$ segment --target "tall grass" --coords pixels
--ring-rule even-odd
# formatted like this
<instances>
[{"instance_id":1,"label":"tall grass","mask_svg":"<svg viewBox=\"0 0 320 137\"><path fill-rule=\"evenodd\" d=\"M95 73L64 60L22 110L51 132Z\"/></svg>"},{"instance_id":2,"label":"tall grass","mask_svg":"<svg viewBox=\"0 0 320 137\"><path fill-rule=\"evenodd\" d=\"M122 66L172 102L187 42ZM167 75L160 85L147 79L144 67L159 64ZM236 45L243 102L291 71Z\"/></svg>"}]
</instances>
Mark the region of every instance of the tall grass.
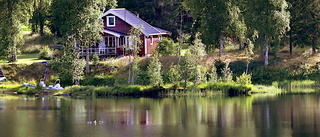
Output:
<instances>
[{"instance_id":1,"label":"tall grass","mask_svg":"<svg viewBox=\"0 0 320 137\"><path fill-rule=\"evenodd\" d=\"M133 85L126 86L128 85L118 85L114 87L103 86L105 87L84 86L71 86L66 88L61 92L64 93L72 93L76 95L83 94L89 95L106 96L157 96L160 91L164 89L161 88L149 86Z\"/></svg>"}]
</instances>

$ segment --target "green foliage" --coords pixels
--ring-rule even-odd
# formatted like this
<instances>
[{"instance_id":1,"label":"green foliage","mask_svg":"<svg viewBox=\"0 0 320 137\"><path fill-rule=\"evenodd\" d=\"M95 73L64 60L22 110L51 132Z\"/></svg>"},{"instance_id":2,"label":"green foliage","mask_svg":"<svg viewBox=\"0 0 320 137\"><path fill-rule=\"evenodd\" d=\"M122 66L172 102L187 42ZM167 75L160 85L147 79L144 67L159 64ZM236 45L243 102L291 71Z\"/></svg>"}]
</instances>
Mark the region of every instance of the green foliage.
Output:
<instances>
[{"instance_id":1,"label":"green foliage","mask_svg":"<svg viewBox=\"0 0 320 137\"><path fill-rule=\"evenodd\" d=\"M51 0L41 0L39 1L34 1L33 10L32 16L31 17L29 21L29 22L31 26L32 32L40 32L41 37L44 33L44 29L45 25L49 25L45 23L49 21L49 12Z\"/></svg>"},{"instance_id":2,"label":"green foliage","mask_svg":"<svg viewBox=\"0 0 320 137\"><path fill-rule=\"evenodd\" d=\"M139 71L137 71L137 75L135 80L135 84L142 85L149 85L151 83L149 73L148 75L148 71L143 71L139 69Z\"/></svg>"},{"instance_id":3,"label":"green foliage","mask_svg":"<svg viewBox=\"0 0 320 137\"><path fill-rule=\"evenodd\" d=\"M149 0L117 0L119 6L117 7L124 7L130 11L134 13L139 15L139 17L154 26L158 26L172 32L172 37L175 38L178 36L177 31L176 31L180 22L180 13L182 9L183 15L181 16L186 17L185 11L182 6L182 1L156 0L151 1ZM183 22L184 28L191 28L192 22Z\"/></svg>"},{"instance_id":4,"label":"green foliage","mask_svg":"<svg viewBox=\"0 0 320 137\"><path fill-rule=\"evenodd\" d=\"M246 69L246 62L242 61L237 61L233 62L230 62L229 67L232 72L233 72L233 76L236 77L237 77L243 74L244 71L245 73Z\"/></svg>"},{"instance_id":5,"label":"green foliage","mask_svg":"<svg viewBox=\"0 0 320 137\"><path fill-rule=\"evenodd\" d=\"M314 50L318 48L319 48L319 40L320 29L319 25L320 21L320 6L319 8L320 1L316 0L309 0L305 1L301 0L287 0L289 1L291 6L289 10L291 15L290 26L291 30L290 31L290 38L291 42L301 47L309 45L311 45Z\"/></svg>"},{"instance_id":6,"label":"green foliage","mask_svg":"<svg viewBox=\"0 0 320 137\"><path fill-rule=\"evenodd\" d=\"M214 65L216 68L216 70L218 77L222 77L222 70L225 68L226 64L226 63L219 59L220 60L215 60Z\"/></svg>"},{"instance_id":7,"label":"green foliage","mask_svg":"<svg viewBox=\"0 0 320 137\"><path fill-rule=\"evenodd\" d=\"M179 66L180 66L180 75L182 79L183 81L184 79L185 84L184 88L187 88L187 82L188 82L190 78L190 74L192 70L191 68L192 66L191 62L188 60L190 55L190 52L187 52L185 56L182 56Z\"/></svg>"},{"instance_id":8,"label":"green foliage","mask_svg":"<svg viewBox=\"0 0 320 137\"><path fill-rule=\"evenodd\" d=\"M252 89L251 93L250 91L251 94L256 93L279 93L283 91L281 89L274 86L269 86L259 85L255 85Z\"/></svg>"},{"instance_id":9,"label":"green foliage","mask_svg":"<svg viewBox=\"0 0 320 137\"><path fill-rule=\"evenodd\" d=\"M171 66L168 72L169 78L169 82L173 84L175 88L176 87L179 87L180 76L179 71L179 66L177 65L171 65Z\"/></svg>"},{"instance_id":10,"label":"green foliage","mask_svg":"<svg viewBox=\"0 0 320 137\"><path fill-rule=\"evenodd\" d=\"M86 94L90 95L95 91L96 87L92 86L86 86L72 85L74 86L69 86L64 89L63 92L66 93L81 94Z\"/></svg>"},{"instance_id":11,"label":"green foliage","mask_svg":"<svg viewBox=\"0 0 320 137\"><path fill-rule=\"evenodd\" d=\"M203 83L199 85L198 84L198 88L202 87L200 88L213 91L221 91L226 92L230 89L232 88L233 89L238 92L247 92L252 90L254 86L252 85L247 85L232 83L219 82L213 83L209 82L211 83Z\"/></svg>"},{"instance_id":12,"label":"green foliage","mask_svg":"<svg viewBox=\"0 0 320 137\"><path fill-rule=\"evenodd\" d=\"M164 38L160 41L158 41L158 44L156 48L158 54L162 56L175 55L177 54L178 45L175 43L174 42L172 39L166 38Z\"/></svg>"},{"instance_id":13,"label":"green foliage","mask_svg":"<svg viewBox=\"0 0 320 137\"><path fill-rule=\"evenodd\" d=\"M246 85L250 85L252 83L251 79L251 75L249 74L250 75L245 74L245 71L242 75L236 78L236 83Z\"/></svg>"},{"instance_id":14,"label":"green foliage","mask_svg":"<svg viewBox=\"0 0 320 137\"><path fill-rule=\"evenodd\" d=\"M200 38L200 33L197 33L193 42L193 45L189 46L190 52L191 53L188 58L190 63L195 67L191 69L194 69L194 82L193 80L194 86L194 90L196 89L196 85L200 82L202 78L201 77L201 71L198 67L199 63L202 59L202 57L206 54L205 49L206 46L203 44L201 39Z\"/></svg>"},{"instance_id":15,"label":"green foliage","mask_svg":"<svg viewBox=\"0 0 320 137\"><path fill-rule=\"evenodd\" d=\"M80 81L80 78L81 80L83 73L84 75L84 71L83 71L86 64L85 60L81 59L74 59L72 62L72 66L71 64L72 70L72 77L73 81Z\"/></svg>"},{"instance_id":16,"label":"green foliage","mask_svg":"<svg viewBox=\"0 0 320 137\"><path fill-rule=\"evenodd\" d=\"M197 72L197 76L198 74L197 79L197 84L202 83L208 82L207 81L207 71L206 67L204 67L200 65L199 67L198 65Z\"/></svg>"},{"instance_id":17,"label":"green foliage","mask_svg":"<svg viewBox=\"0 0 320 137\"><path fill-rule=\"evenodd\" d=\"M76 52L73 46L69 46L67 45L64 50L65 54L56 58L48 63L49 67L53 69L59 76L59 77L61 80L61 85L65 86L68 85L72 85L75 81L79 81L80 80L83 73L85 62L81 59L79 59L80 56L78 52Z\"/></svg>"},{"instance_id":18,"label":"green foliage","mask_svg":"<svg viewBox=\"0 0 320 137\"><path fill-rule=\"evenodd\" d=\"M43 48L42 46L42 50L41 48L38 56L39 59L51 60L53 57L53 50L48 46L44 46Z\"/></svg>"},{"instance_id":19,"label":"green foliage","mask_svg":"<svg viewBox=\"0 0 320 137\"><path fill-rule=\"evenodd\" d=\"M31 1L29 0L2 0L4 1L0 1L0 21L1 19L0 26L0 55L3 59L4 58L10 62L14 62L17 61L17 55L19 51L19 45L20 47L23 43L22 28L22 23L24 23L28 20L29 16L28 12L30 8Z\"/></svg>"},{"instance_id":20,"label":"green foliage","mask_svg":"<svg viewBox=\"0 0 320 137\"><path fill-rule=\"evenodd\" d=\"M148 68L148 75L150 78L150 84L153 86L161 86L159 85L163 84L163 80L161 74L161 61L160 63L158 57L153 57L152 61L149 63Z\"/></svg>"},{"instance_id":21,"label":"green foliage","mask_svg":"<svg viewBox=\"0 0 320 137\"><path fill-rule=\"evenodd\" d=\"M114 87L109 87L107 86L103 87L85 86L73 85L75 86L70 86L65 88L62 92L65 93L72 93L76 95L80 94L84 94L96 96L157 96L160 91L164 89L161 87L144 86L138 85L128 85L130 86L124 85L118 85Z\"/></svg>"},{"instance_id":22,"label":"green foliage","mask_svg":"<svg viewBox=\"0 0 320 137\"><path fill-rule=\"evenodd\" d=\"M222 33L227 31L228 27L226 26L230 26L230 20L229 16L228 9L231 3L230 1L220 0L205 0L201 1L195 0L184 0L184 3L187 8L189 8L194 17L197 21L196 23L200 25L199 30L202 34L203 32L202 38L204 42L204 43L208 45L213 43L216 45L218 45L220 37ZM211 8L214 7L216 8Z\"/></svg>"},{"instance_id":23,"label":"green foliage","mask_svg":"<svg viewBox=\"0 0 320 137\"><path fill-rule=\"evenodd\" d=\"M94 67L95 66L99 63L100 59L98 55L96 54L94 54L92 58L93 62Z\"/></svg>"},{"instance_id":24,"label":"green foliage","mask_svg":"<svg viewBox=\"0 0 320 137\"><path fill-rule=\"evenodd\" d=\"M221 69L222 75L221 80L223 81L221 82L232 83L233 81L233 74L229 67L229 63L228 62L222 70Z\"/></svg>"},{"instance_id":25,"label":"green foliage","mask_svg":"<svg viewBox=\"0 0 320 137\"><path fill-rule=\"evenodd\" d=\"M106 7L106 5L113 7L117 6L115 0L92 0L88 1L68 0L54 0L51 4L51 13L50 11L52 17L50 18L51 24L51 31L60 37L64 36L68 36L72 35L74 39L77 39L81 46L87 46L88 43L93 43L97 40L101 38L99 32L103 32L103 23L101 18L99 18Z\"/></svg>"},{"instance_id":26,"label":"green foliage","mask_svg":"<svg viewBox=\"0 0 320 137\"><path fill-rule=\"evenodd\" d=\"M215 65L213 65L210 73L209 74L210 77L209 82L213 82L213 83L218 81L217 68L216 69Z\"/></svg>"},{"instance_id":27,"label":"green foliage","mask_svg":"<svg viewBox=\"0 0 320 137\"><path fill-rule=\"evenodd\" d=\"M290 29L289 25L290 21L290 14L287 10L288 6L287 2L284 0L248 0L243 8L244 12L243 12L245 20L245 24L248 26L249 30L248 34L253 34L251 35L257 34L258 38L258 39L255 44L259 44L264 43L266 48L265 63L266 67L270 63L268 58L270 41L275 40L276 40L281 37ZM263 57L263 49L261 44L261 51L262 51L260 56ZM254 41L254 38L252 38L252 41Z\"/></svg>"},{"instance_id":28,"label":"green foliage","mask_svg":"<svg viewBox=\"0 0 320 137\"><path fill-rule=\"evenodd\" d=\"M129 40L131 44L132 45L124 45L124 49L126 50L127 54L132 54L133 56L133 61L131 61L131 55L129 55L129 69L128 84L130 84L134 85L135 83L135 79L138 75L139 73L138 62L138 54L141 49L142 43L142 39L141 41L140 37L142 34L141 30L143 29L143 26L132 26L130 30L129 31L129 36L130 34Z\"/></svg>"},{"instance_id":29,"label":"green foliage","mask_svg":"<svg viewBox=\"0 0 320 137\"><path fill-rule=\"evenodd\" d=\"M286 68L284 69L280 69L273 67L264 68L263 66L258 68L253 71L252 72L252 80L253 84L262 84L271 85L273 81L283 81L289 79L291 79L292 74L290 74Z\"/></svg>"}]
</instances>

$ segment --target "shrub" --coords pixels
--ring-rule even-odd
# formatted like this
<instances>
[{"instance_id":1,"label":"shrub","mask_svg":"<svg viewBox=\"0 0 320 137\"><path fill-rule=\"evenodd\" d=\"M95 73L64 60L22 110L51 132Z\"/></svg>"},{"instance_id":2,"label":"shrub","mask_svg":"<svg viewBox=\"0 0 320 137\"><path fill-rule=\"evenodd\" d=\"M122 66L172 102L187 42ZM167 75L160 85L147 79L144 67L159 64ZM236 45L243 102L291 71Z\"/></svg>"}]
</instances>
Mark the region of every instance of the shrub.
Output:
<instances>
[{"instance_id":1,"label":"shrub","mask_svg":"<svg viewBox=\"0 0 320 137\"><path fill-rule=\"evenodd\" d=\"M216 69L215 65L213 65L210 73L209 74L209 81L212 82L217 82L218 78L217 71L217 67Z\"/></svg>"},{"instance_id":2,"label":"shrub","mask_svg":"<svg viewBox=\"0 0 320 137\"><path fill-rule=\"evenodd\" d=\"M147 67L148 69L147 73L150 78L150 84L154 86L159 86L164 83L163 82L163 81L161 73L161 67L162 65L158 58L159 57L154 57Z\"/></svg>"},{"instance_id":3,"label":"shrub","mask_svg":"<svg viewBox=\"0 0 320 137\"><path fill-rule=\"evenodd\" d=\"M198 89L204 89L216 91L221 91L226 92L230 89L232 88L233 89L238 92L251 91L253 89L253 85L245 85L241 84L231 83L217 82L219 83L203 83L197 86Z\"/></svg>"},{"instance_id":4,"label":"shrub","mask_svg":"<svg viewBox=\"0 0 320 137\"><path fill-rule=\"evenodd\" d=\"M86 78L80 82L82 86L83 85L87 85L100 86L104 86L108 85L109 86L113 86L115 84L115 80L116 80L114 76L102 76L96 75L98 76L94 76L92 77Z\"/></svg>"},{"instance_id":5,"label":"shrub","mask_svg":"<svg viewBox=\"0 0 320 137\"><path fill-rule=\"evenodd\" d=\"M100 59L98 55L96 54L94 54L92 58L93 62L93 65L96 66L99 62Z\"/></svg>"},{"instance_id":6,"label":"shrub","mask_svg":"<svg viewBox=\"0 0 320 137\"><path fill-rule=\"evenodd\" d=\"M172 39L164 38L160 41L158 41L158 44L157 49L156 49L159 54L163 56L169 55L173 55L177 54L177 50L176 50L178 46Z\"/></svg>"},{"instance_id":7,"label":"shrub","mask_svg":"<svg viewBox=\"0 0 320 137\"><path fill-rule=\"evenodd\" d=\"M180 76L179 73L179 66L175 65L172 65L169 70L168 72L168 76L169 80L172 84L174 84L175 87L179 87Z\"/></svg>"},{"instance_id":8,"label":"shrub","mask_svg":"<svg viewBox=\"0 0 320 137\"><path fill-rule=\"evenodd\" d=\"M41 49L40 50L40 51L38 55L39 60L40 59L51 60L53 57L53 52L52 48L51 50L49 46L45 46Z\"/></svg>"},{"instance_id":9,"label":"shrub","mask_svg":"<svg viewBox=\"0 0 320 137\"><path fill-rule=\"evenodd\" d=\"M226 64L224 68L221 70L222 74L221 80L224 82L230 83L234 81L232 80L233 76L232 77L233 74L229 67L229 64Z\"/></svg>"},{"instance_id":10,"label":"shrub","mask_svg":"<svg viewBox=\"0 0 320 137\"><path fill-rule=\"evenodd\" d=\"M240 84L249 85L250 85L252 81L251 80L251 75L249 74L250 75L245 74L245 71L243 74L236 78L236 83Z\"/></svg>"},{"instance_id":11,"label":"shrub","mask_svg":"<svg viewBox=\"0 0 320 137\"><path fill-rule=\"evenodd\" d=\"M65 88L63 91L66 93L82 94L88 94L90 95L94 92L95 88L94 86L85 86L73 85L75 86L70 86Z\"/></svg>"}]
</instances>

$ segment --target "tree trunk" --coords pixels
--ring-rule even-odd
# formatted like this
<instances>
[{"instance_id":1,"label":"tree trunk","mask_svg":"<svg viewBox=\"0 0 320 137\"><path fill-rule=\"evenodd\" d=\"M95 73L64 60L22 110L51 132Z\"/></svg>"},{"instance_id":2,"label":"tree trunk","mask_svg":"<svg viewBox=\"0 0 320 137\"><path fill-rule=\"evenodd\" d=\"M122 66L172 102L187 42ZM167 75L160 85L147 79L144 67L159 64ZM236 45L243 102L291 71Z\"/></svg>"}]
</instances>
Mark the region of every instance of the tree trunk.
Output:
<instances>
[{"instance_id":1,"label":"tree trunk","mask_svg":"<svg viewBox=\"0 0 320 137\"><path fill-rule=\"evenodd\" d=\"M40 13L39 18L40 16L39 20L40 30L40 34L42 37L44 33L43 29L44 31L44 17L43 13L44 15L43 10L44 10L43 7L43 2L42 1L44 0L40 0L39 7L39 15Z\"/></svg>"},{"instance_id":2,"label":"tree trunk","mask_svg":"<svg viewBox=\"0 0 320 137\"><path fill-rule=\"evenodd\" d=\"M11 61L12 59L12 62L16 62L17 60L17 54L16 43L17 42L13 41L13 46L14 44L13 50L12 57Z\"/></svg>"},{"instance_id":3,"label":"tree trunk","mask_svg":"<svg viewBox=\"0 0 320 137\"><path fill-rule=\"evenodd\" d=\"M132 76L131 80L131 84L134 85L134 80L135 82L134 78L135 80L135 69L136 65L135 62L136 58L134 54L133 58L132 67L132 73L131 78Z\"/></svg>"},{"instance_id":4,"label":"tree trunk","mask_svg":"<svg viewBox=\"0 0 320 137\"><path fill-rule=\"evenodd\" d=\"M260 61L263 61L264 57L263 44L259 44L261 45L260 48Z\"/></svg>"},{"instance_id":5,"label":"tree trunk","mask_svg":"<svg viewBox=\"0 0 320 137\"><path fill-rule=\"evenodd\" d=\"M239 50L240 51L241 51L243 46L242 47L242 43L243 43L241 39L240 38Z\"/></svg>"},{"instance_id":6,"label":"tree trunk","mask_svg":"<svg viewBox=\"0 0 320 137\"><path fill-rule=\"evenodd\" d=\"M290 30L289 34L290 32L289 37L290 51L290 56L292 56L293 45L292 40L292 30Z\"/></svg>"},{"instance_id":7,"label":"tree trunk","mask_svg":"<svg viewBox=\"0 0 320 137\"><path fill-rule=\"evenodd\" d=\"M316 45L317 47L317 43L316 40L317 42L317 37L315 37L313 38L312 47L312 54L315 55L316 53L316 47L317 49Z\"/></svg>"},{"instance_id":8,"label":"tree trunk","mask_svg":"<svg viewBox=\"0 0 320 137\"><path fill-rule=\"evenodd\" d=\"M194 87L193 89L196 90L197 84L198 73L197 72L198 70L197 69L198 65L196 63L195 74Z\"/></svg>"},{"instance_id":9,"label":"tree trunk","mask_svg":"<svg viewBox=\"0 0 320 137\"><path fill-rule=\"evenodd\" d=\"M185 79L185 82L184 89L188 88L187 87L187 79Z\"/></svg>"},{"instance_id":10,"label":"tree trunk","mask_svg":"<svg viewBox=\"0 0 320 137\"><path fill-rule=\"evenodd\" d=\"M268 59L269 45L269 38L266 38L266 49L265 62L265 66L268 66L269 62L268 64Z\"/></svg>"},{"instance_id":11,"label":"tree trunk","mask_svg":"<svg viewBox=\"0 0 320 137\"><path fill-rule=\"evenodd\" d=\"M247 62L246 67L246 75L248 75L248 71L250 62Z\"/></svg>"},{"instance_id":12,"label":"tree trunk","mask_svg":"<svg viewBox=\"0 0 320 137\"><path fill-rule=\"evenodd\" d=\"M179 52L178 50L179 54L178 63L179 65L181 58L181 50L183 41L182 38L182 24L183 20L182 15L182 8L180 11L180 24L179 39L179 50L178 48Z\"/></svg>"},{"instance_id":13,"label":"tree trunk","mask_svg":"<svg viewBox=\"0 0 320 137\"><path fill-rule=\"evenodd\" d=\"M223 39L223 35L221 33L220 38L220 53L221 57L223 54L224 46Z\"/></svg>"},{"instance_id":14,"label":"tree trunk","mask_svg":"<svg viewBox=\"0 0 320 137\"><path fill-rule=\"evenodd\" d=\"M13 47L10 47L10 45L9 44L9 49L11 48L11 53L12 51L11 55L12 53L11 58L11 62L13 62L17 61L17 55L16 38L17 40L16 35L16 33L20 33L18 32L13 32L11 29L9 34L14 38L9 42L13 45L11 45ZM7 2L8 14L9 24L11 28L18 27L14 25L13 8L16 3L15 2L17 1L12 1L8 0Z\"/></svg>"},{"instance_id":15,"label":"tree trunk","mask_svg":"<svg viewBox=\"0 0 320 137\"><path fill-rule=\"evenodd\" d=\"M86 73L90 73L89 62L89 46L86 51Z\"/></svg>"},{"instance_id":16,"label":"tree trunk","mask_svg":"<svg viewBox=\"0 0 320 137\"><path fill-rule=\"evenodd\" d=\"M132 69L131 64L131 57L129 53L129 70L128 83L130 86L131 78L131 67Z\"/></svg>"}]
</instances>

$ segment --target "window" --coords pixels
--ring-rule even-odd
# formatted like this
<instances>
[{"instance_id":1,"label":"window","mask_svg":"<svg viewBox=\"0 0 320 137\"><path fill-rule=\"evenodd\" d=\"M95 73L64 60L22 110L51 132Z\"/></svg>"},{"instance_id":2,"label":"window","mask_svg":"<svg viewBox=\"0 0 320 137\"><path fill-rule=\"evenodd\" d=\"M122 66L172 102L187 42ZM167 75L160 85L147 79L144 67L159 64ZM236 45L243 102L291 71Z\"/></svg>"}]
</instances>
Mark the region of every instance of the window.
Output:
<instances>
[{"instance_id":1,"label":"window","mask_svg":"<svg viewBox=\"0 0 320 137\"><path fill-rule=\"evenodd\" d=\"M153 36L150 36L150 45L153 45Z\"/></svg>"},{"instance_id":2,"label":"window","mask_svg":"<svg viewBox=\"0 0 320 137\"><path fill-rule=\"evenodd\" d=\"M158 40L161 41L162 41L162 35L158 35Z\"/></svg>"},{"instance_id":3,"label":"window","mask_svg":"<svg viewBox=\"0 0 320 137\"><path fill-rule=\"evenodd\" d=\"M115 37L109 37L109 43L108 47L115 47Z\"/></svg>"},{"instance_id":4,"label":"window","mask_svg":"<svg viewBox=\"0 0 320 137\"><path fill-rule=\"evenodd\" d=\"M116 45L116 38L114 37L105 37L105 43L106 47L115 47Z\"/></svg>"},{"instance_id":5,"label":"window","mask_svg":"<svg viewBox=\"0 0 320 137\"><path fill-rule=\"evenodd\" d=\"M135 38L134 36L125 36L125 40L126 38L125 43L126 47L130 47L131 50L133 50L133 46L132 48L133 42Z\"/></svg>"},{"instance_id":6,"label":"window","mask_svg":"<svg viewBox=\"0 0 320 137\"><path fill-rule=\"evenodd\" d=\"M107 16L107 27L115 27L115 16Z\"/></svg>"}]
</instances>

